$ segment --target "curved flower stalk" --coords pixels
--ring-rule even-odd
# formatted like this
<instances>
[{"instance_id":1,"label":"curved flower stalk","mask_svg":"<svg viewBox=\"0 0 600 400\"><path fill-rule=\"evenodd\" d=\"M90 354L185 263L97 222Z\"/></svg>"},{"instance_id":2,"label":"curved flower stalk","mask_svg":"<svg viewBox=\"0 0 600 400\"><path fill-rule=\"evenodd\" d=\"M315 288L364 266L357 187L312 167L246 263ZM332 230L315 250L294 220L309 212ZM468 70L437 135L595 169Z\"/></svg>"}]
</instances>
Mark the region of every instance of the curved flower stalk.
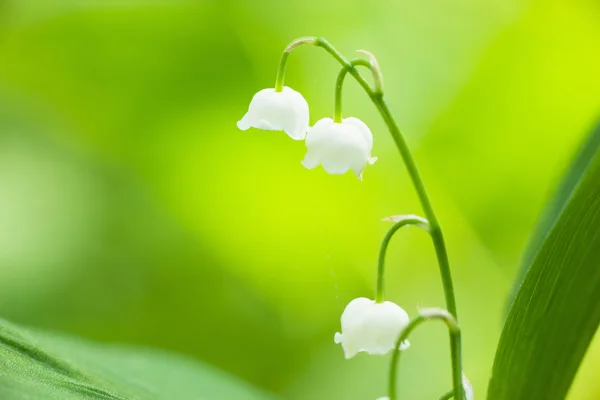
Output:
<instances>
[{"instance_id":1,"label":"curved flower stalk","mask_svg":"<svg viewBox=\"0 0 600 400\"><path fill-rule=\"evenodd\" d=\"M444 237L421 176L411 152L384 98L382 74L376 59L370 52L358 51L368 56L369 60L348 60L323 38L315 37L303 37L288 44L282 55L274 89L259 92L253 100L248 113L238 124L242 130L254 126L264 129L282 130L295 139L303 138L303 128L307 130L307 154L302 164L309 169L321 164L328 173L341 174L351 169L360 178L366 165L375 161L371 156L373 141L371 132L366 125L356 118L342 118L341 107L341 95L344 79L348 73L353 76L377 108L387 127L403 160L422 206L425 218L410 216L400 218L386 236L380 254L376 300L361 298L351 301L342 315L342 333L335 334L334 341L342 345L347 358L351 358L357 353L363 351L373 354L384 354L393 349L392 364L390 370L390 396L379 400L396 400L395 387L396 363L409 335L416 326L425 320L436 319L444 321L448 327L453 373L452 377L453 387L452 396L457 400L472 400L472 389L462 374L461 343L453 284ZM409 322L405 311L393 303L383 300L383 275L385 250L394 231L407 224L418 226L427 231L431 237L437 257L443 286L447 310L435 309L421 310L419 316ZM291 89L284 87L285 71L290 52L305 43L323 48L343 66L336 84L334 117L320 120L312 129L308 130L308 107L296 97L284 101L283 93ZM368 67L373 75L373 88L356 69L359 65ZM388 339L393 331L398 341Z\"/></svg>"},{"instance_id":2,"label":"curved flower stalk","mask_svg":"<svg viewBox=\"0 0 600 400\"><path fill-rule=\"evenodd\" d=\"M404 162L423 208L425 216L429 222L429 231L434 245L438 260L440 272L442 278L447 310L457 319L457 313L453 285L445 243L441 228L424 185L423 181L415 161L402 133L398 127L393 116L384 99L383 79L381 77L381 72L374 56L370 53L362 52L369 56L370 61L362 60L363 62L349 61L326 40L319 37L303 37L293 41L287 46L282 55L275 84L275 88L283 88L286 67L289 56L292 51L302 45L314 45L322 48L343 66L338 77L336 92L341 94L341 89L346 73L352 75L375 105L387 126L392 137ZM373 88L357 70L356 65L364 65L369 67L375 78L375 87ZM333 119L340 121L341 115L341 106L337 108L337 102L341 102L341 96L336 94L336 111Z\"/></svg>"},{"instance_id":3,"label":"curved flower stalk","mask_svg":"<svg viewBox=\"0 0 600 400\"><path fill-rule=\"evenodd\" d=\"M453 355L460 354L461 346L461 335L460 328L457 321L447 310L435 308L425 308L419 310L419 314L403 329L397 338L395 346L400 346L419 325L429 320L439 320L446 324L451 340L452 366L452 377L453 385L452 396L456 399L463 399L463 395L466 391L464 386L464 382L466 378L462 372L460 358ZM401 353L398 349L393 352L389 373L389 400L396 400L396 373Z\"/></svg>"},{"instance_id":4,"label":"curved flower stalk","mask_svg":"<svg viewBox=\"0 0 600 400\"><path fill-rule=\"evenodd\" d=\"M372 355L384 355L397 347L401 350L408 348L410 344L406 339L396 347L396 340L399 334L405 329L409 322L409 317L404 309L392 302L386 301L381 303L362 297L353 300L347 305L341 317L342 332L334 335L334 343L342 345L346 359L350 359L360 352L365 352Z\"/></svg>"},{"instance_id":5,"label":"curved flower stalk","mask_svg":"<svg viewBox=\"0 0 600 400\"><path fill-rule=\"evenodd\" d=\"M265 130L283 131L294 140L303 140L309 128L309 110L308 103L300 93L286 86L280 91L270 88L262 90L255 94L251 101L248 111L237 124L238 128L242 130L246 130L252 127Z\"/></svg>"},{"instance_id":6,"label":"curved flower stalk","mask_svg":"<svg viewBox=\"0 0 600 400\"><path fill-rule=\"evenodd\" d=\"M382 242L379 254L377 274L376 301L380 302L383 301L384 295L384 281L385 259L388 246L394 234L401 228L405 226L416 226L429 233L429 222L424 218L414 215L398 215L396 216L387 217L382 220L395 222L394 226L387 232Z\"/></svg>"},{"instance_id":7,"label":"curved flower stalk","mask_svg":"<svg viewBox=\"0 0 600 400\"><path fill-rule=\"evenodd\" d=\"M320 163L329 174L343 174L351 169L360 180L366 164L373 164L378 158L370 156L373 144L373 136L368 126L358 119L353 117L344 119L340 122L336 122L330 118L325 118L318 121L309 131L306 138L307 153L301 164L308 169L316 168Z\"/></svg>"}]
</instances>

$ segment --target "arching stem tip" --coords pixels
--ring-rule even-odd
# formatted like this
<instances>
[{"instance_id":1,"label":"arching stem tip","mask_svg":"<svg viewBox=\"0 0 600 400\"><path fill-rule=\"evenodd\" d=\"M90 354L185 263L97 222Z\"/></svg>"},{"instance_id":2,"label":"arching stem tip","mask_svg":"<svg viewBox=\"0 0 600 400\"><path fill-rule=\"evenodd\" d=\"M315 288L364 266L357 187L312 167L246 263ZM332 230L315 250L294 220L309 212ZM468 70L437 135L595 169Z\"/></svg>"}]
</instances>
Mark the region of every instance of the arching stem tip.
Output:
<instances>
[{"instance_id":1,"label":"arching stem tip","mask_svg":"<svg viewBox=\"0 0 600 400\"><path fill-rule=\"evenodd\" d=\"M412 214L405 215L396 215L383 218L382 220L396 223L408 221L412 225L416 226L426 231L430 231L430 225L428 220L422 217Z\"/></svg>"},{"instance_id":2,"label":"arching stem tip","mask_svg":"<svg viewBox=\"0 0 600 400\"><path fill-rule=\"evenodd\" d=\"M374 92L380 96L383 92L383 78L381 70L378 62L375 56L371 52L364 50L357 50L357 52L366 55L369 59L373 76L375 89Z\"/></svg>"},{"instance_id":3,"label":"arching stem tip","mask_svg":"<svg viewBox=\"0 0 600 400\"><path fill-rule=\"evenodd\" d=\"M288 53L294 50L296 47L307 44L311 45L315 45L319 43L319 38L315 37L302 37L297 39L296 39L289 44L288 45L285 49L284 51Z\"/></svg>"}]
</instances>

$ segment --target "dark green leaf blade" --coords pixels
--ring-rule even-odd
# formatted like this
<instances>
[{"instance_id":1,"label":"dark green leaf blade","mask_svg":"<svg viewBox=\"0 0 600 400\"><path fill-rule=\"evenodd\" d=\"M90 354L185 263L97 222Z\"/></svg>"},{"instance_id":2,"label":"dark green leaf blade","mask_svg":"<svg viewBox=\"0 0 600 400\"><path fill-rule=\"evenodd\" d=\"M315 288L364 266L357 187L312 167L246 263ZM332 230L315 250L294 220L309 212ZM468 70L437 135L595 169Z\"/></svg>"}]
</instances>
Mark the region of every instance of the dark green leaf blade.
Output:
<instances>
[{"instance_id":1,"label":"dark green leaf blade","mask_svg":"<svg viewBox=\"0 0 600 400\"><path fill-rule=\"evenodd\" d=\"M488 392L488 400L521 399L537 399L552 400L564 399L590 342L600 322L600 231L600 155L597 144L598 129L587 143L597 147L593 153L586 156L588 161L580 165L580 178L562 200L564 204L557 213L553 223L547 225L549 230L542 240L511 307L497 350ZM567 179L571 178L577 168L573 167ZM569 184L562 184L567 189Z\"/></svg>"},{"instance_id":2,"label":"dark green leaf blade","mask_svg":"<svg viewBox=\"0 0 600 400\"><path fill-rule=\"evenodd\" d=\"M272 400L272 397L211 367L185 357L157 350L91 343L83 340L23 328L0 319L0 398L8 400L41 399L109 399L113 400L136 399L250 400Z\"/></svg>"},{"instance_id":3,"label":"dark green leaf blade","mask_svg":"<svg viewBox=\"0 0 600 400\"><path fill-rule=\"evenodd\" d=\"M530 238L522 259L518 279L515 280L511 294L508 299L507 312L527 272L546 237L555 223L577 185L581 180L594 156L600 151L600 120L594 129L580 148L568 170L544 209L534 230Z\"/></svg>"}]
</instances>

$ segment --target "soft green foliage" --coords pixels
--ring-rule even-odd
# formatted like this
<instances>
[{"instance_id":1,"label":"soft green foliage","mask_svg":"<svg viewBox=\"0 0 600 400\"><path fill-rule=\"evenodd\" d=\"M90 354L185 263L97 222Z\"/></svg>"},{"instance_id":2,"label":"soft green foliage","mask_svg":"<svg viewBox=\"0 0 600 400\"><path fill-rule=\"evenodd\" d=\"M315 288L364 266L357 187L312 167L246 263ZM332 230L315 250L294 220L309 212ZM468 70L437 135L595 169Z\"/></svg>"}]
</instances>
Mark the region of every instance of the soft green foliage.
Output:
<instances>
[{"instance_id":1,"label":"soft green foliage","mask_svg":"<svg viewBox=\"0 0 600 400\"><path fill-rule=\"evenodd\" d=\"M0 398L4 400L46 399L66 400L71 399L149 400L153 399L228 400L266 400L272 397L213 368L188 358L157 350L91 343L75 338L45 333L16 326L0 319Z\"/></svg>"},{"instance_id":2,"label":"soft green foliage","mask_svg":"<svg viewBox=\"0 0 600 400\"><path fill-rule=\"evenodd\" d=\"M595 129L590 134L573 161L561 183L549 201L530 239L522 261L520 275L515 281L513 288L513 294L509 300L511 304L516 294L519 289L524 277L532 264L546 238L566 205L576 187L586 175L589 165L600 150L600 121Z\"/></svg>"},{"instance_id":3,"label":"soft green foliage","mask_svg":"<svg viewBox=\"0 0 600 400\"><path fill-rule=\"evenodd\" d=\"M535 255L512 305L498 347L488 394L488 400L529 399L559 400L564 399L585 353L600 322L600 252L600 169L599 126L592 134L578 155L560 187L536 234L543 238L539 243L535 238L532 242Z\"/></svg>"},{"instance_id":4,"label":"soft green foliage","mask_svg":"<svg viewBox=\"0 0 600 400\"><path fill-rule=\"evenodd\" d=\"M374 134L373 155L380 158L359 183L354 176L329 176L321 170L307 171L301 165L305 146L275 132L239 131L235 126L256 91L274 84L280 53L291 39L305 35L323 35L350 59L358 48L374 52L381 66L389 105L415 154L446 237L456 289L459 320L463 332L464 366L478 399L484 396L503 319L504 305L524 247L548 193L597 113L600 96L600 11L596 0L549 1L529 0L381 0L286 1L274 0L0 0L0 317L45 330L60 331L101 343L137 344L185 354L289 400L366 400L385 395L389 357L361 357L347 362L333 340L343 308L352 298L374 295L378 248L390 225L380 220L388 215L422 214L398 154L376 110L350 78L344 88L343 117L355 116L366 122ZM421 231L398 231L386 259L386 295L414 316L418 307L443 306L444 300L431 242ZM441 327L424 325L404 356L398 390L402 399L434 399L451 387L447 335ZM339 65L319 49L301 48L291 56L286 83L304 94L311 108L311 126L320 118L333 116L334 88ZM600 348L589 353L588 373L579 382L579 400L599 399Z\"/></svg>"}]
</instances>

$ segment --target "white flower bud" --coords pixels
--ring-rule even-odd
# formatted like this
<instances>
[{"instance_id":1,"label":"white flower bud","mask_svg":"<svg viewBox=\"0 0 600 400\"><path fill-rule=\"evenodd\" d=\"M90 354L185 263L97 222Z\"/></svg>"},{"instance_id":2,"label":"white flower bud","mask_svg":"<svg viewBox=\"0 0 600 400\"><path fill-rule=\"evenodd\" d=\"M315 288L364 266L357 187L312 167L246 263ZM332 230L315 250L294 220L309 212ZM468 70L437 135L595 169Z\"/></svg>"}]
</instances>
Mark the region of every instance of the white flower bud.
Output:
<instances>
[{"instance_id":1,"label":"white flower bud","mask_svg":"<svg viewBox=\"0 0 600 400\"><path fill-rule=\"evenodd\" d=\"M385 301L381 303L365 298L358 298L351 301L346 307L341 317L342 333L335 333L334 342L342 345L346 359L353 358L358 352L366 352L373 355L383 355L394 349L397 340L401 332L409 324L409 316L404 310L393 302ZM409 345L409 341L405 341L400 345L400 350L406 349Z\"/></svg>"},{"instance_id":2,"label":"white flower bud","mask_svg":"<svg viewBox=\"0 0 600 400\"><path fill-rule=\"evenodd\" d=\"M251 101L248 111L237 124L238 128L242 130L246 130L252 127L265 130L270 130L283 131L294 140L303 140L309 128L309 110L307 102L300 93L286 86L281 92L277 92L272 88L264 89L255 94Z\"/></svg>"},{"instance_id":3,"label":"white flower bud","mask_svg":"<svg viewBox=\"0 0 600 400\"><path fill-rule=\"evenodd\" d=\"M468 400L474 400L474 392L471 384L464 373L463 372L462 378L462 382L465 394L465 399Z\"/></svg>"},{"instance_id":4,"label":"white flower bud","mask_svg":"<svg viewBox=\"0 0 600 400\"><path fill-rule=\"evenodd\" d=\"M359 179L362 179L362 172L367 164L372 164L378 159L370 157L373 144L373 137L371 131L363 122L356 118L351 117L345 119L339 124L328 118L320 119L309 131L306 138L307 153L302 163L306 168L311 169L321 164L326 171L331 174L343 174L351 168Z\"/></svg>"}]
</instances>

